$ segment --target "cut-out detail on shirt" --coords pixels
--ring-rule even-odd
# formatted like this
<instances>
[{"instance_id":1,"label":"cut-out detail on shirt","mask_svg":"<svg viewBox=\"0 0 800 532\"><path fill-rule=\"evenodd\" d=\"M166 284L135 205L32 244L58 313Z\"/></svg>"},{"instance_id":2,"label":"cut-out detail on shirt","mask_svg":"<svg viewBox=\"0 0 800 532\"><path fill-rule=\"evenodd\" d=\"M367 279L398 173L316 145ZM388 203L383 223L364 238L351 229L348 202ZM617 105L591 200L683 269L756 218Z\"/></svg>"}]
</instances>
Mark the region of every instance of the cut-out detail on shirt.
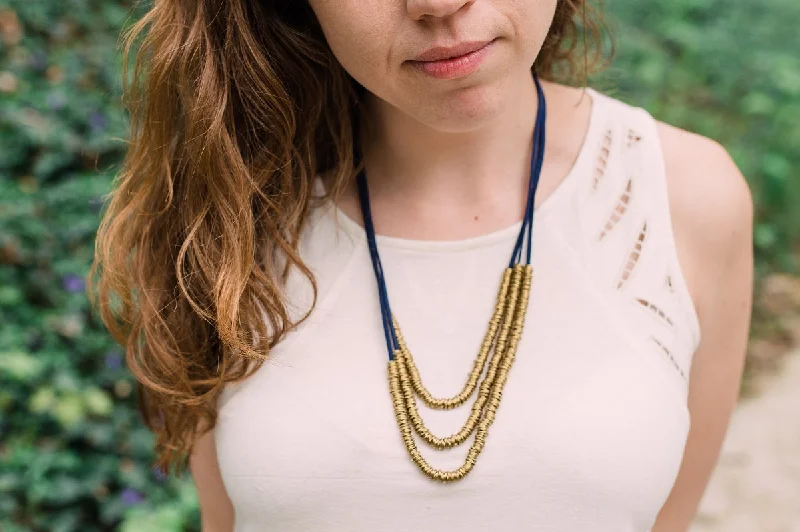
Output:
<instances>
[{"instance_id":1,"label":"cut-out detail on shirt","mask_svg":"<svg viewBox=\"0 0 800 532\"><path fill-rule=\"evenodd\" d=\"M630 278L636 265L638 262L642 252L644 242L647 235L647 222L645 221L635 243L634 244L628 256L616 288L620 291Z\"/></svg>"},{"instance_id":2,"label":"cut-out detail on shirt","mask_svg":"<svg viewBox=\"0 0 800 532\"><path fill-rule=\"evenodd\" d=\"M659 347L661 351L668 359L684 381L687 381L686 375L682 367L678 363L675 359L670 350L659 340L656 337L652 336L649 338Z\"/></svg>"},{"instance_id":3,"label":"cut-out detail on shirt","mask_svg":"<svg viewBox=\"0 0 800 532\"><path fill-rule=\"evenodd\" d=\"M605 173L607 166L609 156L611 151L611 147L613 139L613 133L611 129L609 129L605 132L599 152L597 164L594 172L592 190L596 190Z\"/></svg>"},{"instance_id":4,"label":"cut-out detail on shirt","mask_svg":"<svg viewBox=\"0 0 800 532\"><path fill-rule=\"evenodd\" d=\"M665 276L665 285L667 289L670 293L674 293L675 291L674 285L672 280L672 276L669 274Z\"/></svg>"},{"instance_id":5,"label":"cut-out detail on shirt","mask_svg":"<svg viewBox=\"0 0 800 532\"><path fill-rule=\"evenodd\" d=\"M631 199L632 183L632 179L629 177L624 191L620 196L618 202L600 234L597 240L602 240L616 225L622 218L626 212Z\"/></svg>"},{"instance_id":6,"label":"cut-out detail on shirt","mask_svg":"<svg viewBox=\"0 0 800 532\"><path fill-rule=\"evenodd\" d=\"M640 307L650 314L658 318L663 322L670 327L674 329L674 323L670 317L662 310L656 305L652 303L647 300L640 298L635 299L640 305Z\"/></svg>"},{"instance_id":7,"label":"cut-out detail on shirt","mask_svg":"<svg viewBox=\"0 0 800 532\"><path fill-rule=\"evenodd\" d=\"M628 129L627 140L627 147L631 147L634 143L638 143L642 138L640 134L634 130L632 129Z\"/></svg>"}]
</instances>

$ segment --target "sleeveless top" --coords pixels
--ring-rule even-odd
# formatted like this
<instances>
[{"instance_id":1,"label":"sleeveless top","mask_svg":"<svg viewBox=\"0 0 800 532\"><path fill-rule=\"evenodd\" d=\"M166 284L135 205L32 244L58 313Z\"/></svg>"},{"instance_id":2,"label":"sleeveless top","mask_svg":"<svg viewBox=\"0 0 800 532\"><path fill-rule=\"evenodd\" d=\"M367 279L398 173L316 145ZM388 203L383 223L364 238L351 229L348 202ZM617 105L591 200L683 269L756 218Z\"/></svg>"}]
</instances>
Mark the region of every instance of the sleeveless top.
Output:
<instances>
[{"instance_id":1,"label":"sleeveless top","mask_svg":"<svg viewBox=\"0 0 800 532\"><path fill-rule=\"evenodd\" d=\"M533 259L534 276L525 328L497 415L475 469L463 480L449 484L436 483L420 473L407 454L395 420L388 389L386 352L377 291L363 228L330 203L315 211L301 240L301 255L315 274L319 290L317 304L310 317L276 346L269 361L245 381L227 386L219 402L219 418L214 434L223 482L235 508L235 532L367 531L372 532L443 531L644 532L651 528L677 477L690 425L687 403L690 364L700 339L699 321L677 259L670 217L664 163L654 120L647 112L588 88L593 105L582 150L567 177L534 214ZM493 311L497 290L520 224L488 234L459 241L423 241L377 236L391 304L425 383L435 396L453 396L464 384ZM468 414L471 403L450 411L432 411L420 403L421 416L436 435L449 435L461 428ZM463 464L470 441L454 449L435 451L423 444L419 449L434 467L451 470ZM293 309L302 315L312 299L309 285L298 277L289 281L288 296Z\"/></svg>"}]
</instances>

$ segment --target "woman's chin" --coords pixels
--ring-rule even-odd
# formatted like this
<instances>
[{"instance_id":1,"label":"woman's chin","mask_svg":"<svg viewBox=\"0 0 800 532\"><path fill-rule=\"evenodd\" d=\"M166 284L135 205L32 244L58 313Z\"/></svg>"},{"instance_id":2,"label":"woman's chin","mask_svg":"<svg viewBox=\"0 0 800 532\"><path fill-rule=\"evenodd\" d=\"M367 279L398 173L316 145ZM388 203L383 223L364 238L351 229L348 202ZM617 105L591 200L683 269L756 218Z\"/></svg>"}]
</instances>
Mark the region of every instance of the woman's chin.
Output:
<instances>
[{"instance_id":1,"label":"woman's chin","mask_svg":"<svg viewBox=\"0 0 800 532\"><path fill-rule=\"evenodd\" d=\"M497 83L483 84L461 89L438 97L429 102L414 101L404 111L422 123L435 130L454 133L471 131L480 128L493 120L504 111L504 106L510 104L505 84Z\"/></svg>"}]
</instances>

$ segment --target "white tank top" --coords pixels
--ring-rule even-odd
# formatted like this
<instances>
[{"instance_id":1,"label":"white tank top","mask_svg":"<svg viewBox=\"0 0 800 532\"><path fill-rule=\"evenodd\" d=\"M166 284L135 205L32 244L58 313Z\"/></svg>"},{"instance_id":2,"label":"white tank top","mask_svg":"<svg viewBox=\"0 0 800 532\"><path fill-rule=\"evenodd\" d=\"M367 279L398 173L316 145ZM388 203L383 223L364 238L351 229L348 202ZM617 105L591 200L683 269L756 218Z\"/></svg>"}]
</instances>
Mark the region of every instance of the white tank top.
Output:
<instances>
[{"instance_id":1,"label":"white tank top","mask_svg":"<svg viewBox=\"0 0 800 532\"><path fill-rule=\"evenodd\" d=\"M535 213L533 244L534 277L524 332L496 419L476 467L463 481L439 484L419 473L402 443L390 401L387 378L387 357L377 291L363 229L330 204L314 213L300 250L318 280L319 300L312 316L276 347L270 360L245 382L228 386L220 401L215 438L223 481L235 508L236 532L302 532L335 531L393 532L426 531L646 532L653 524L676 479L690 425L687 382L692 356L701 338L697 316L677 260L670 219L664 165L654 119L644 111L589 89L594 105L584 145L569 175ZM509 259L520 224L487 235L458 241L430 242L378 236L390 301L427 387L437 396L452 396L462 388L493 311L500 276ZM472 403L451 411L432 411L420 405L422 417L435 434L448 435L460 429ZM469 443L446 451L421 450L432 465L446 470L462 465ZM310 289L299 277L290 282L289 297L298 313L308 307Z\"/></svg>"}]
</instances>

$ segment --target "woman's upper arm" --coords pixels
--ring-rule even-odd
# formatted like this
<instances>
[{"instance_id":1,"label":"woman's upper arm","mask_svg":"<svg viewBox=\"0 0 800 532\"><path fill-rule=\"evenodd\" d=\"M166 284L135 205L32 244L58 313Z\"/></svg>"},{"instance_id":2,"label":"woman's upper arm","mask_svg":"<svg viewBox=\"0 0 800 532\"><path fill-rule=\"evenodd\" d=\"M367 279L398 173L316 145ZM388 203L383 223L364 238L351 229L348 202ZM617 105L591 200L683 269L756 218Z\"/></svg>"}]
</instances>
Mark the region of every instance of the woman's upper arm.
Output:
<instances>
[{"instance_id":1,"label":"woman's upper arm","mask_svg":"<svg viewBox=\"0 0 800 532\"><path fill-rule=\"evenodd\" d=\"M234 509L223 483L218 463L213 431L208 431L198 439L190 457L190 471L197 490L200 507L202 526L202 532L233 532L234 526Z\"/></svg>"},{"instance_id":2,"label":"woman's upper arm","mask_svg":"<svg viewBox=\"0 0 800 532\"><path fill-rule=\"evenodd\" d=\"M658 518L652 532L675 532L688 530L718 457L732 411L736 405L749 333L753 283L753 257L752 240L753 204L746 181L725 150L714 142L667 126L661 129L666 161L676 235L690 286L699 314L702 339L693 359L689 393L689 407L692 423L681 467L673 489Z\"/></svg>"}]
</instances>

